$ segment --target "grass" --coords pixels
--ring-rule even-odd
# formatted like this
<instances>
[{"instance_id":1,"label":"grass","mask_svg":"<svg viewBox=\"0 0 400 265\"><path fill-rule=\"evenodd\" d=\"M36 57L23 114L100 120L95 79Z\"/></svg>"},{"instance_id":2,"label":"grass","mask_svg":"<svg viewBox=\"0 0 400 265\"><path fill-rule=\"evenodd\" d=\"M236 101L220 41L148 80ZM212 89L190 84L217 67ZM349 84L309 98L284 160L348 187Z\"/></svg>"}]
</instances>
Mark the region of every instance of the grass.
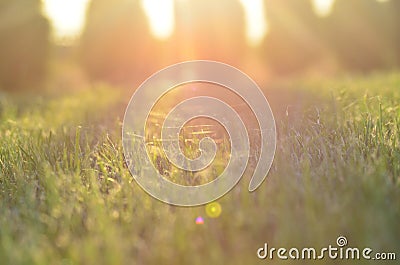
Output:
<instances>
[{"instance_id":1,"label":"grass","mask_svg":"<svg viewBox=\"0 0 400 265\"><path fill-rule=\"evenodd\" d=\"M250 264L281 263L277 259L264 261L257 259L256 252L265 242L274 247L324 247L330 244L335 245L337 236L346 235L350 246L371 247L376 252L396 252L399 259L400 241L400 73L374 75L367 78L348 78L320 81L304 81L284 86L288 95L299 93L304 96L294 99L277 95L273 89L265 91L276 115L278 131L278 145L274 163L266 182L254 193L247 192L249 178L245 178L229 193L218 201L223 208L220 218L207 218L204 207L185 208L166 205L147 195L133 180L124 163L120 136L122 113L125 97L111 88L105 87L68 94L58 97L20 99L4 95L0 97L0 264ZM348 264L346 260L324 260L322 264ZM201 214L205 219L205 225L196 225L194 221ZM310 264L310 261L296 261L300 264Z\"/></svg>"}]
</instances>

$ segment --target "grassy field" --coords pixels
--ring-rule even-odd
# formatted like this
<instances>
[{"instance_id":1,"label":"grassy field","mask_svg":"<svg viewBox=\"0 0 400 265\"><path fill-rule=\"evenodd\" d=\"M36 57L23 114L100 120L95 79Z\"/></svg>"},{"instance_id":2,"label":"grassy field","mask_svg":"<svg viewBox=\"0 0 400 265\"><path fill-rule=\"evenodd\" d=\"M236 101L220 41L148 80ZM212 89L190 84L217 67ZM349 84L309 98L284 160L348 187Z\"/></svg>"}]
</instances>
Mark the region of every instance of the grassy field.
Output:
<instances>
[{"instance_id":1,"label":"grassy field","mask_svg":"<svg viewBox=\"0 0 400 265\"><path fill-rule=\"evenodd\" d=\"M274 164L266 181L255 193L247 193L249 179L245 178L229 193L218 201L222 207L220 218L207 218L204 207L185 208L166 205L150 197L135 183L124 163L121 142L121 123L126 96L117 90L104 86L57 96L15 97L0 94L0 264L239 264L276 264L279 260L258 260L256 251L266 243L274 247L323 247L336 244L337 236L346 236L351 247L370 247L376 252L395 252L400 257L400 73L373 75L367 78L342 78L335 80L303 81L265 86L265 92L275 113L278 131L278 144ZM326 260L314 263L325 264L349 264L346 260ZM200 215L206 219L204 225L195 225L195 218ZM309 264L314 262L305 260L297 264ZM281 262L290 265L294 261Z\"/></svg>"}]
</instances>

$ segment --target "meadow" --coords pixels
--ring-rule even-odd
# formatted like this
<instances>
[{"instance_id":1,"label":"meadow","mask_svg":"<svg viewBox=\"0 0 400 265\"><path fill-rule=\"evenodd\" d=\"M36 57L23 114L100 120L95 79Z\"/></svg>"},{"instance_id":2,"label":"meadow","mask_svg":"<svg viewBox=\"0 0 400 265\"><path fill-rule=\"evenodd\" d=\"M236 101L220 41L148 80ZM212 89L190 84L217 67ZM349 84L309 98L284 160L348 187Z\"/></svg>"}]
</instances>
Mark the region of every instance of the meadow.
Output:
<instances>
[{"instance_id":1,"label":"meadow","mask_svg":"<svg viewBox=\"0 0 400 265\"><path fill-rule=\"evenodd\" d=\"M246 175L234 189L218 201L223 208L219 218L207 218L204 206L188 208L171 206L160 202L148 195L136 184L125 165L121 142L121 122L127 98L126 93L109 86L97 85L90 89L45 96L13 96L0 93L0 264L239 264L289 264L293 261L261 260L257 259L257 250L266 243L275 247L324 247L330 244L335 245L337 236L346 236L351 247L370 247L376 252L395 252L400 259L400 73L376 73L367 77L350 76L333 79L310 79L261 85L275 113L278 135L278 144L273 166L265 182L253 194L247 191L249 179ZM295 261L299 264L349 264L348 260L326 260L320 261ZM203 225L194 224L198 215L205 217ZM362 260L356 264L373 264ZM392 265L396 261L385 261Z\"/></svg>"}]
</instances>

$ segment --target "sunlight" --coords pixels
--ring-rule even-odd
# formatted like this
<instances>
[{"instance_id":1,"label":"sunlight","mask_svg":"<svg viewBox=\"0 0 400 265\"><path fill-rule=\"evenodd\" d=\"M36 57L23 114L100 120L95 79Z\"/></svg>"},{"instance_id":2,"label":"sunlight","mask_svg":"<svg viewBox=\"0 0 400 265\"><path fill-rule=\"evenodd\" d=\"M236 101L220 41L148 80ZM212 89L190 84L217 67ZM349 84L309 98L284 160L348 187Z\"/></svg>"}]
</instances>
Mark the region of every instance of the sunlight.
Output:
<instances>
[{"instance_id":1,"label":"sunlight","mask_svg":"<svg viewBox=\"0 0 400 265\"><path fill-rule=\"evenodd\" d=\"M156 38L162 39L166 39L172 35L174 28L174 0L143 0L143 7L149 19L150 27L153 34Z\"/></svg>"},{"instance_id":2,"label":"sunlight","mask_svg":"<svg viewBox=\"0 0 400 265\"><path fill-rule=\"evenodd\" d=\"M72 37L76 36L81 33L82 27L84 23L85 17L86 8L89 0L67 0L69 1L61 0L43 0L44 6L44 11L46 15L51 21L53 25L54 29L55 38Z\"/></svg>"},{"instance_id":3,"label":"sunlight","mask_svg":"<svg viewBox=\"0 0 400 265\"><path fill-rule=\"evenodd\" d=\"M43 0L45 13L52 22L54 30L54 34L56 38L75 37L81 33L85 20L85 14L89 0ZM157 38L162 39L166 39L171 36L174 30L175 23L174 14L174 0L142 0L144 10L149 20L151 30L153 35ZM250 45L255 46L261 43L267 31L267 25L265 18L263 4L263 0L239 0L244 8L246 20L246 29L247 39ZM333 0L313 0L317 2L329 2Z\"/></svg>"},{"instance_id":4,"label":"sunlight","mask_svg":"<svg viewBox=\"0 0 400 265\"><path fill-rule=\"evenodd\" d=\"M335 0L313 0L313 4L315 12L320 16L326 16L330 14L334 1Z\"/></svg>"},{"instance_id":5,"label":"sunlight","mask_svg":"<svg viewBox=\"0 0 400 265\"><path fill-rule=\"evenodd\" d=\"M248 43L252 46L256 46L261 43L268 30L264 12L264 7L263 0L240 0L240 1L244 8L246 20L246 31Z\"/></svg>"}]
</instances>

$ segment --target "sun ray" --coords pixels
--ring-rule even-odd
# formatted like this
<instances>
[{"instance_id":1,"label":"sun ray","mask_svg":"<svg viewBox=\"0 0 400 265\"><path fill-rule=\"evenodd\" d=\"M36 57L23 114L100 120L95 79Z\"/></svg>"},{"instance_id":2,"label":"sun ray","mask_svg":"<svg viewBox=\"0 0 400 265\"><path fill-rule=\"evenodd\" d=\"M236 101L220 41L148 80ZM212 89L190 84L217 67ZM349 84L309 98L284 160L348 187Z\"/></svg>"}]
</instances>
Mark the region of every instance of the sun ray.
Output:
<instances>
[{"instance_id":1,"label":"sun ray","mask_svg":"<svg viewBox=\"0 0 400 265\"><path fill-rule=\"evenodd\" d=\"M162 39L166 39L170 37L173 32L174 28L174 0L143 0L143 6L146 13L149 19L150 27L153 34L156 38Z\"/></svg>"},{"instance_id":2,"label":"sun ray","mask_svg":"<svg viewBox=\"0 0 400 265\"><path fill-rule=\"evenodd\" d=\"M314 9L316 13L320 16L326 16L330 14L334 1L335 0L313 0Z\"/></svg>"},{"instance_id":3,"label":"sun ray","mask_svg":"<svg viewBox=\"0 0 400 265\"><path fill-rule=\"evenodd\" d=\"M44 12L53 24L55 37L58 38L78 36L82 29L84 23L86 10L89 0L67 0L69 1L61 0L43 0L44 4Z\"/></svg>"},{"instance_id":4,"label":"sun ray","mask_svg":"<svg viewBox=\"0 0 400 265\"><path fill-rule=\"evenodd\" d=\"M256 46L260 44L266 34L268 30L267 23L265 17L263 0L239 0L243 6L245 12L246 22L246 32L248 43L252 46Z\"/></svg>"}]
</instances>

